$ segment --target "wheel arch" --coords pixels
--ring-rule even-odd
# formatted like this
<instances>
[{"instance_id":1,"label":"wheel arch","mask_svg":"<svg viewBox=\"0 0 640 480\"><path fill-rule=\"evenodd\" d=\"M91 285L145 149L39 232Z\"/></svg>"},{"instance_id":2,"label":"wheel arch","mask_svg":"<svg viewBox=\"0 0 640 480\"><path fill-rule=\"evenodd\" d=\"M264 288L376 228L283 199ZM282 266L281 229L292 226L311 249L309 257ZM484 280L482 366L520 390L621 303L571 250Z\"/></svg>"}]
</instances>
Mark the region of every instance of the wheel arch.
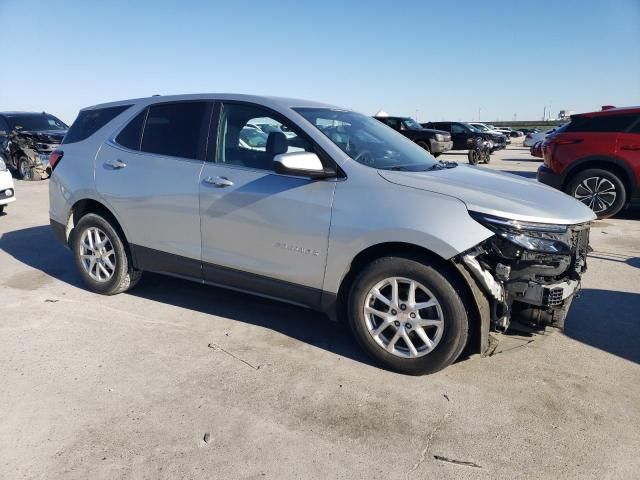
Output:
<instances>
[{"instance_id":1,"label":"wheel arch","mask_svg":"<svg viewBox=\"0 0 640 480\"><path fill-rule=\"evenodd\" d=\"M338 321L345 323L347 312L347 303L350 290L357 275L373 261L377 259L389 256L399 256L419 261L436 267L449 280L461 296L469 314L469 336L466 349L472 348L472 353L481 353L485 349L481 346L486 344L487 339L483 339L482 326L484 313L476 296L478 291L477 285L473 285L469 283L474 281L470 275L464 275L460 270L454 259L447 260L427 248L415 244L400 242L385 242L370 246L361 251L354 257L341 281L335 300L335 304L331 309Z\"/></svg>"},{"instance_id":2,"label":"wheel arch","mask_svg":"<svg viewBox=\"0 0 640 480\"><path fill-rule=\"evenodd\" d=\"M138 266L136 260L132 250L131 250L127 236L121 224L114 213L108 207L98 200L91 198L85 198L79 200L74 203L70 210L66 228L67 243L69 244L74 232L75 227L82 217L91 213L97 214L109 221L121 237L127 254L134 266Z\"/></svg>"},{"instance_id":3,"label":"wheel arch","mask_svg":"<svg viewBox=\"0 0 640 480\"><path fill-rule=\"evenodd\" d=\"M619 176L625 187L627 198L629 198L637 187L637 183L633 172L629 166L623 161L615 157L597 156L584 158L572 163L566 170L562 187L563 191L568 187L575 175L585 170L593 168L599 168L604 170L608 170Z\"/></svg>"}]
</instances>

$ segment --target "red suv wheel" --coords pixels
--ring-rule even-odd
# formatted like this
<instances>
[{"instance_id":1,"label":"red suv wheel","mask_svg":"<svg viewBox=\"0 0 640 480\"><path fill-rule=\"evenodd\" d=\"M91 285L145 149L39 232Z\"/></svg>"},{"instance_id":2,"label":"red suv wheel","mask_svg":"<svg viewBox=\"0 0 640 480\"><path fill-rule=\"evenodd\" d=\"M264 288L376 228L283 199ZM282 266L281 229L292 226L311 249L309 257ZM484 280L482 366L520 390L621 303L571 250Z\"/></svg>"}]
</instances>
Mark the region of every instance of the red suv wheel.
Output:
<instances>
[{"instance_id":1,"label":"red suv wheel","mask_svg":"<svg viewBox=\"0 0 640 480\"><path fill-rule=\"evenodd\" d=\"M618 213L624 206L626 202L626 192L625 187L621 179L615 174L609 171L601 169L587 169L576 174L568 184L565 192L572 196L586 205L594 211L598 218L608 218Z\"/></svg>"}]
</instances>

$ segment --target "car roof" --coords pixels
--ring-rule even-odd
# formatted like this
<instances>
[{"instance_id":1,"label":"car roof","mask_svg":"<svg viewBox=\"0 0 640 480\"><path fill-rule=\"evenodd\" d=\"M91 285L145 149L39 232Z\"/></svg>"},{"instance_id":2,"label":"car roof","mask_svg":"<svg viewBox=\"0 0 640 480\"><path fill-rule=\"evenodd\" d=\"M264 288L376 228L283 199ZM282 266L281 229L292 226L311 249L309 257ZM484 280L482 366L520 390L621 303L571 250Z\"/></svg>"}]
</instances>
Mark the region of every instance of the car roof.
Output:
<instances>
[{"instance_id":1,"label":"car roof","mask_svg":"<svg viewBox=\"0 0 640 480\"><path fill-rule=\"evenodd\" d=\"M123 100L99 104L84 108L81 110L88 110L134 104L149 104L180 101L206 100L235 101L239 101L251 103L255 103L276 109L281 108L302 108L306 107L315 108L322 108L343 109L343 108L328 104L309 100L280 97L225 93L200 93L201 94L161 95L156 95L149 97Z\"/></svg>"},{"instance_id":2,"label":"car roof","mask_svg":"<svg viewBox=\"0 0 640 480\"><path fill-rule=\"evenodd\" d=\"M39 115L51 115L47 112L34 112L14 111L3 111L5 112L0 112L0 115L13 116L20 116Z\"/></svg>"},{"instance_id":3,"label":"car roof","mask_svg":"<svg viewBox=\"0 0 640 480\"><path fill-rule=\"evenodd\" d=\"M636 113L640 113L640 106L629 106L627 107L621 107L611 108L603 110L592 112L588 112L577 114L572 115L572 117L582 117L603 116L621 114Z\"/></svg>"}]
</instances>

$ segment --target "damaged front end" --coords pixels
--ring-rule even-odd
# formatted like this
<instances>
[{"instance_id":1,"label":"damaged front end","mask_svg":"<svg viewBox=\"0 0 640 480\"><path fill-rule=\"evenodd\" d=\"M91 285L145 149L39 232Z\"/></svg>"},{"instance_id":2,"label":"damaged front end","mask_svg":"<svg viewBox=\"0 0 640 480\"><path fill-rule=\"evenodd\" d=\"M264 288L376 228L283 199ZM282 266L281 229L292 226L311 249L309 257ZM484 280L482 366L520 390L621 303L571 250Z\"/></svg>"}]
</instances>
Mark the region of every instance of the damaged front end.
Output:
<instances>
[{"instance_id":1,"label":"damaged front end","mask_svg":"<svg viewBox=\"0 0 640 480\"><path fill-rule=\"evenodd\" d=\"M457 260L471 274L482 289L490 303L490 329L503 332L509 328L512 319L518 319L528 324L543 327L549 325L563 328L565 318L572 300L580 288L581 277L587 268L586 259L589 248L590 222L573 225L565 225L516 221L477 213L470 213L474 219L494 232L493 236L471 250L461 254Z\"/></svg>"},{"instance_id":2,"label":"damaged front end","mask_svg":"<svg viewBox=\"0 0 640 480\"><path fill-rule=\"evenodd\" d=\"M44 132L17 130L13 130L9 136L8 148L9 150L10 166L17 171L20 178L28 180L34 180L43 179L49 177L51 172L49 164L49 156L60 144L64 136L64 132Z\"/></svg>"}]
</instances>

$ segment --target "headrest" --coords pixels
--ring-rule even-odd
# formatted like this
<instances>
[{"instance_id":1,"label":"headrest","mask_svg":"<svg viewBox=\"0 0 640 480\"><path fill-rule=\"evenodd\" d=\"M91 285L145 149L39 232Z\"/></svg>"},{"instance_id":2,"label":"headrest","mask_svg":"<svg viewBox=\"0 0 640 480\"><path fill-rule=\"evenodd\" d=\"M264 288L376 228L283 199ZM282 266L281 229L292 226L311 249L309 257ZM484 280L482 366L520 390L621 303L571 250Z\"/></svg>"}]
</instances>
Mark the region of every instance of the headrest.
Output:
<instances>
[{"instance_id":1,"label":"headrest","mask_svg":"<svg viewBox=\"0 0 640 480\"><path fill-rule=\"evenodd\" d=\"M288 152L288 143L287 138L285 134L281 132L271 132L268 136L266 146L266 153L272 156L278 155L284 153Z\"/></svg>"}]
</instances>

